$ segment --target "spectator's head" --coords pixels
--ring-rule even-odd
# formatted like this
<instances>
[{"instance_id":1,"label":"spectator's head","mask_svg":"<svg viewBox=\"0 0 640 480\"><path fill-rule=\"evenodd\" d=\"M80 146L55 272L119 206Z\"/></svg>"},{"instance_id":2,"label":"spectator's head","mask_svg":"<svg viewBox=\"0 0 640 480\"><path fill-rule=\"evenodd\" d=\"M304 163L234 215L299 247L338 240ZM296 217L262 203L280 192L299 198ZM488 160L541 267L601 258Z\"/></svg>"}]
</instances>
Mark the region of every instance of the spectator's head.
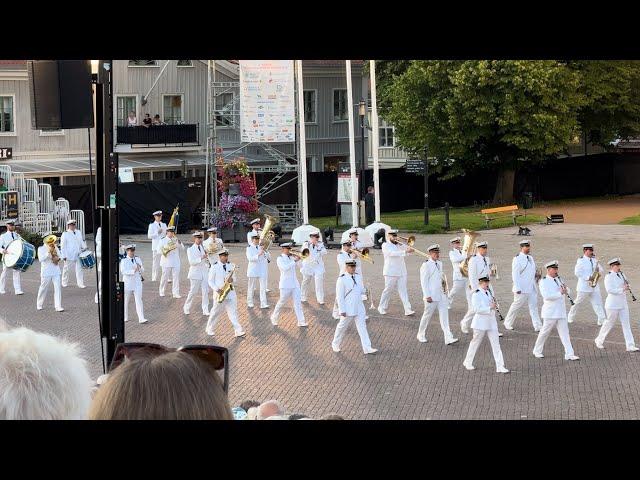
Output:
<instances>
[{"instance_id":1,"label":"spectator's head","mask_svg":"<svg viewBox=\"0 0 640 480\"><path fill-rule=\"evenodd\" d=\"M155 120L160 121L160 116L159 114L155 114L154 119Z\"/></svg>"},{"instance_id":2,"label":"spectator's head","mask_svg":"<svg viewBox=\"0 0 640 480\"><path fill-rule=\"evenodd\" d=\"M262 420L267 419L274 416L281 416L285 414L284 410L276 400L270 400L263 403L258 407L257 416L257 420Z\"/></svg>"},{"instance_id":3,"label":"spectator's head","mask_svg":"<svg viewBox=\"0 0 640 480\"><path fill-rule=\"evenodd\" d=\"M114 370L96 395L89 411L89 418L96 420L234 420L220 377L213 368L187 352L176 351L158 355L139 355L132 359L126 360Z\"/></svg>"},{"instance_id":4,"label":"spectator's head","mask_svg":"<svg viewBox=\"0 0 640 480\"><path fill-rule=\"evenodd\" d=\"M93 384L86 366L85 360L80 357L78 346L58 338L22 327L9 330L0 321L0 419L27 420L65 420L86 418L91 400L91 391Z\"/></svg>"},{"instance_id":5,"label":"spectator's head","mask_svg":"<svg viewBox=\"0 0 640 480\"><path fill-rule=\"evenodd\" d=\"M130 111L129 113L129 117L132 118L136 117L135 116L135 112L134 111Z\"/></svg>"},{"instance_id":6,"label":"spectator's head","mask_svg":"<svg viewBox=\"0 0 640 480\"><path fill-rule=\"evenodd\" d=\"M306 415L302 414L292 414L290 415L289 416L289 420L303 420L305 419L310 420L311 418Z\"/></svg>"},{"instance_id":7,"label":"spectator's head","mask_svg":"<svg viewBox=\"0 0 640 480\"><path fill-rule=\"evenodd\" d=\"M374 193L374 187L370 185L369 187L368 185L368 193Z\"/></svg>"},{"instance_id":8,"label":"spectator's head","mask_svg":"<svg viewBox=\"0 0 640 480\"><path fill-rule=\"evenodd\" d=\"M5 181L3 177L0 177L0 186L4 185Z\"/></svg>"},{"instance_id":9,"label":"spectator's head","mask_svg":"<svg viewBox=\"0 0 640 480\"><path fill-rule=\"evenodd\" d=\"M322 417L321 420L343 420L345 419L341 416L336 414L329 414Z\"/></svg>"},{"instance_id":10,"label":"spectator's head","mask_svg":"<svg viewBox=\"0 0 640 480\"><path fill-rule=\"evenodd\" d=\"M149 119L150 118L150 114L148 113L146 113L145 116L145 118Z\"/></svg>"},{"instance_id":11,"label":"spectator's head","mask_svg":"<svg viewBox=\"0 0 640 480\"><path fill-rule=\"evenodd\" d=\"M247 412L252 408L260 406L260 402L258 402L254 400L244 400L239 406Z\"/></svg>"}]
</instances>

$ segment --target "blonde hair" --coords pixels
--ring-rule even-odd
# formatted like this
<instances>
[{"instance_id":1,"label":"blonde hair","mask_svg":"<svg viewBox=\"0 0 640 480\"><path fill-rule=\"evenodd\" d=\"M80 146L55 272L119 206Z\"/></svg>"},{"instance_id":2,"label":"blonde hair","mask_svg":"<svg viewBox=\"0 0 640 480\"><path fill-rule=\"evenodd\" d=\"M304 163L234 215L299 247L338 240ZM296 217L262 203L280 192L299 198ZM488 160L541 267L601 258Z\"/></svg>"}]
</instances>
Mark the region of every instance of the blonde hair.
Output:
<instances>
[{"instance_id":1,"label":"blonde hair","mask_svg":"<svg viewBox=\"0 0 640 480\"><path fill-rule=\"evenodd\" d=\"M157 356L144 355L124 362L116 368L96 394L89 411L89 418L93 420L233 420L233 416L218 373L206 363L185 352L171 352Z\"/></svg>"}]
</instances>

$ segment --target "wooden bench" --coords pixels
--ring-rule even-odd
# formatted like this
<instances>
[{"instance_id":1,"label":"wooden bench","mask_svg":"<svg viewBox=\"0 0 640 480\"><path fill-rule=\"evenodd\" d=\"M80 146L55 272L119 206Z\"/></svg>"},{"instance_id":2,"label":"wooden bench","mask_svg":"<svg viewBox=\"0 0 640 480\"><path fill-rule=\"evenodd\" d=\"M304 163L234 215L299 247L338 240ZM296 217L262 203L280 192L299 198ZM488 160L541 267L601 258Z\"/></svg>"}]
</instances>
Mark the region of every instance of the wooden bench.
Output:
<instances>
[{"instance_id":1,"label":"wooden bench","mask_svg":"<svg viewBox=\"0 0 640 480\"><path fill-rule=\"evenodd\" d=\"M511 205L509 206L498 207L494 208L482 209L480 213L485 216L486 228L490 228L490 222L496 219L508 217L512 218L514 226L517 226L516 218L520 216L526 217L526 211L524 214L516 213L518 210L518 205ZM504 215L492 215L495 214L500 214L505 213Z\"/></svg>"}]
</instances>

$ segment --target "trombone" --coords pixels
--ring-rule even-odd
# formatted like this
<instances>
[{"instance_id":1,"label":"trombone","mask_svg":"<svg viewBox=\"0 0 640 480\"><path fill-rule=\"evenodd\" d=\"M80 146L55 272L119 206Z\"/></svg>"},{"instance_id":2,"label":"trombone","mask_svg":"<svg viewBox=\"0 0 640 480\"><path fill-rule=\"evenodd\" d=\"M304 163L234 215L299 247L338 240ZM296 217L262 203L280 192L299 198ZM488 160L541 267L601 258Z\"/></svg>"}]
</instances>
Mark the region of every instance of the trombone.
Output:
<instances>
[{"instance_id":1,"label":"trombone","mask_svg":"<svg viewBox=\"0 0 640 480\"><path fill-rule=\"evenodd\" d=\"M371 264L375 264L372 258L370 257L369 252L369 248L366 248L366 247L361 250L351 247L350 248L349 253L353 252L354 253L361 259L371 263Z\"/></svg>"},{"instance_id":2,"label":"trombone","mask_svg":"<svg viewBox=\"0 0 640 480\"><path fill-rule=\"evenodd\" d=\"M411 236L407 237L397 236L398 239L400 244L405 245L413 249L415 253L416 253L424 257L430 258L430 255L417 249L414 247L415 241L415 236Z\"/></svg>"},{"instance_id":3,"label":"trombone","mask_svg":"<svg viewBox=\"0 0 640 480\"><path fill-rule=\"evenodd\" d=\"M301 251L292 248L289 252L290 255L293 255L303 260L305 260L308 256L309 258L309 249L305 248Z\"/></svg>"}]
</instances>

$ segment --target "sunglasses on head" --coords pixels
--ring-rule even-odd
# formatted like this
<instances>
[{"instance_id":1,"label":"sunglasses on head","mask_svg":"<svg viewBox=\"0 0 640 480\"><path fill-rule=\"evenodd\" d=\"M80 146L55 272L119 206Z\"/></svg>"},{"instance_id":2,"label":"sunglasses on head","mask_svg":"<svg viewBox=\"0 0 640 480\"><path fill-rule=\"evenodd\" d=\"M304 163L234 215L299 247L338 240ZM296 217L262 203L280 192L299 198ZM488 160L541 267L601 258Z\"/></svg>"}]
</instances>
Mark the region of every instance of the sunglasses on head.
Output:
<instances>
[{"instance_id":1,"label":"sunglasses on head","mask_svg":"<svg viewBox=\"0 0 640 480\"><path fill-rule=\"evenodd\" d=\"M171 352L178 351L184 352L192 355L200 359L208 364L218 371L224 369L223 388L226 394L228 390L228 349L223 347L211 345L188 345L177 348L167 347L162 345L150 343L123 343L117 345L109 370L111 372L125 361L125 359L133 359L137 356L150 355L156 356Z\"/></svg>"}]
</instances>

